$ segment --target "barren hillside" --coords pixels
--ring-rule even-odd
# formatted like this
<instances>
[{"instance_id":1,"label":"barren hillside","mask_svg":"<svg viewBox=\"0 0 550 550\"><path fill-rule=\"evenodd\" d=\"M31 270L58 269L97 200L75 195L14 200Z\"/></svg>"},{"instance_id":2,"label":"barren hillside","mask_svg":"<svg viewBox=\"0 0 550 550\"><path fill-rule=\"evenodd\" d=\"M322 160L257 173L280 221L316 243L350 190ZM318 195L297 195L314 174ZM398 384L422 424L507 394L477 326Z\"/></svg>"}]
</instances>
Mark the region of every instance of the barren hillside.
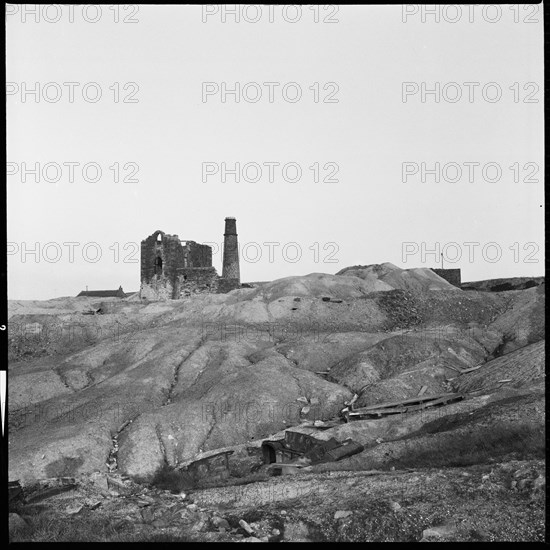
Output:
<instances>
[{"instance_id":1,"label":"barren hillside","mask_svg":"<svg viewBox=\"0 0 550 550\"><path fill-rule=\"evenodd\" d=\"M229 478L222 483L227 491L243 483L273 483L260 452L262 440L282 438L289 427L325 441L351 439L364 447L358 454L336 461L310 465L291 479L304 484L315 478L331 492L371 482L361 472L395 472L391 488L409 468L428 484L433 483L433 467L449 474L444 490L453 492L451 479L461 479L460 467L482 467L503 464L489 474L502 477L510 461L539 460L544 422L544 284L521 290L490 292L457 289L429 270L402 270L390 264L346 268L336 275L314 274L283 279L220 295L197 295L183 300L149 303L135 299L61 298L44 302L10 302L9 429L10 478L29 486L45 479L72 477L86 486L91 477L110 475L127 483L158 484L161 475L175 474L194 461L229 449ZM461 400L435 408L390 415L345 421L340 413L351 401L356 409L450 394L459 395ZM322 531L322 520L302 517L296 502L289 513L296 515L285 540L336 540ZM206 479L186 487L187 497L211 507L205 488L217 484ZM354 540L356 515L349 514L333 524L341 540ZM412 516L395 515L409 537L418 538L412 517L423 513L414 495ZM271 511L257 523L287 507L285 499L263 502ZM473 485L489 512L498 502ZM472 526L454 532L458 540L471 540ZM218 531L206 519L199 538ZM345 489L348 501L333 506L355 509L350 491ZM485 527L495 541L502 526ZM338 470L349 474L334 479L326 475ZM328 512L329 500L320 502L320 514ZM228 517L237 539L240 528ZM380 491L390 478L380 476ZM506 506L516 509L515 495ZM251 506L245 498L238 506ZM101 314L84 314L101 308ZM379 506L373 501L359 506Z\"/></svg>"}]
</instances>

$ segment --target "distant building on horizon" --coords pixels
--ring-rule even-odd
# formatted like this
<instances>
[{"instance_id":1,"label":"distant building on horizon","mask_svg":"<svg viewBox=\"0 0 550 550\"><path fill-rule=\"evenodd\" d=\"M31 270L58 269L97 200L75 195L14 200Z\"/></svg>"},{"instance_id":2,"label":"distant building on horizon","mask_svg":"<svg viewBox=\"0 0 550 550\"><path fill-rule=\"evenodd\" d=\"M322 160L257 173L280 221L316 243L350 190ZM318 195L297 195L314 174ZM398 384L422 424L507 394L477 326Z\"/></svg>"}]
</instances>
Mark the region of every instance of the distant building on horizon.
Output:
<instances>
[{"instance_id":1,"label":"distant building on horizon","mask_svg":"<svg viewBox=\"0 0 550 550\"><path fill-rule=\"evenodd\" d=\"M451 284L456 287L461 288L461 269L450 269L434 268L430 269L439 276L444 279Z\"/></svg>"},{"instance_id":2,"label":"distant building on horizon","mask_svg":"<svg viewBox=\"0 0 550 550\"><path fill-rule=\"evenodd\" d=\"M88 289L80 292L76 297L87 297L100 298L113 297L124 298L128 295L123 291L122 286L119 286L118 290L93 290L89 291Z\"/></svg>"}]
</instances>

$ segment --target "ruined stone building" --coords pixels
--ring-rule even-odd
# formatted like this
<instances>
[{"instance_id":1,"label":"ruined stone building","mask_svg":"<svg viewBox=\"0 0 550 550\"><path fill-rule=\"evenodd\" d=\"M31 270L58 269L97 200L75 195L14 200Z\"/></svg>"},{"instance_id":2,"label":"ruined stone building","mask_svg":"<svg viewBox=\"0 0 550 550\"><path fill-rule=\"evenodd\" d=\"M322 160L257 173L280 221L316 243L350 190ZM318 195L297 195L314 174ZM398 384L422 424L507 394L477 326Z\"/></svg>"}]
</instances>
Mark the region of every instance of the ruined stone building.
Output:
<instances>
[{"instance_id":1,"label":"ruined stone building","mask_svg":"<svg viewBox=\"0 0 550 550\"><path fill-rule=\"evenodd\" d=\"M179 299L195 293L225 293L240 287L240 279L238 245L235 218L225 218L223 266L221 278L212 264L212 247L189 240L180 240L179 235L170 235L158 230L141 242L141 277L140 298L154 300Z\"/></svg>"},{"instance_id":2,"label":"ruined stone building","mask_svg":"<svg viewBox=\"0 0 550 550\"><path fill-rule=\"evenodd\" d=\"M431 270L451 284L459 288L461 287L461 269L452 269L432 268Z\"/></svg>"}]
</instances>

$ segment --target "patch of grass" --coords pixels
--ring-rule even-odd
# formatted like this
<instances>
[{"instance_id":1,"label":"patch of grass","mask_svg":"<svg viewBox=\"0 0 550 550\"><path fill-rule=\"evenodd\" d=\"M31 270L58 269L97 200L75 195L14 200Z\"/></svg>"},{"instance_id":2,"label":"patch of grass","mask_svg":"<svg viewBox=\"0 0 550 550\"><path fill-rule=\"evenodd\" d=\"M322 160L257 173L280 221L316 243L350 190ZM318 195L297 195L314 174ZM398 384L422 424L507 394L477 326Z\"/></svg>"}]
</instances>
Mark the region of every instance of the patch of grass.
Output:
<instances>
[{"instance_id":1,"label":"patch of grass","mask_svg":"<svg viewBox=\"0 0 550 550\"><path fill-rule=\"evenodd\" d=\"M113 540L122 540L125 535L133 535L134 533L128 522L112 521L90 517L86 514L74 518L62 517L51 511L41 511L30 516L26 509L22 516L27 523L26 527L17 530L12 534L11 542L103 542Z\"/></svg>"},{"instance_id":2,"label":"patch of grass","mask_svg":"<svg viewBox=\"0 0 550 550\"><path fill-rule=\"evenodd\" d=\"M191 542L196 539L180 531L176 533L160 533L152 531L148 527L123 519L113 519L105 515L101 515L94 512L82 513L77 516L71 517L60 515L51 510L36 506L29 506L18 511L27 523L25 527L15 530L10 537L10 542Z\"/></svg>"},{"instance_id":3,"label":"patch of grass","mask_svg":"<svg viewBox=\"0 0 550 550\"><path fill-rule=\"evenodd\" d=\"M435 443L435 448L423 447L416 450L411 450L408 454L389 463L387 467L406 468L434 468L460 466L467 466L487 463L492 459L496 459L513 453L518 460L545 458L545 435L543 426L525 423L516 425L500 423L495 425L480 428L472 433L456 433L451 437Z\"/></svg>"}]
</instances>

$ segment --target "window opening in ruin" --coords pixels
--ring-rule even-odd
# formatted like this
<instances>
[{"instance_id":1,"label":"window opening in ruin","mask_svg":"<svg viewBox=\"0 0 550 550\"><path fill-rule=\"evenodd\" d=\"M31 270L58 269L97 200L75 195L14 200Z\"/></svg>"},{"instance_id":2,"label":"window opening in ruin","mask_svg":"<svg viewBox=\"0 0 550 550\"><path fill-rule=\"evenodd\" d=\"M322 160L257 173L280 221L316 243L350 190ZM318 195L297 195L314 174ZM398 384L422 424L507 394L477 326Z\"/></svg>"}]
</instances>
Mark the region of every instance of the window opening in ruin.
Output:
<instances>
[{"instance_id":1,"label":"window opening in ruin","mask_svg":"<svg viewBox=\"0 0 550 550\"><path fill-rule=\"evenodd\" d=\"M162 240L162 235L159 233L157 236L157 242L161 242Z\"/></svg>"},{"instance_id":2,"label":"window opening in ruin","mask_svg":"<svg viewBox=\"0 0 550 550\"><path fill-rule=\"evenodd\" d=\"M162 258L159 256L158 256L155 261L155 274L159 275L162 274L162 269L163 265Z\"/></svg>"}]
</instances>

